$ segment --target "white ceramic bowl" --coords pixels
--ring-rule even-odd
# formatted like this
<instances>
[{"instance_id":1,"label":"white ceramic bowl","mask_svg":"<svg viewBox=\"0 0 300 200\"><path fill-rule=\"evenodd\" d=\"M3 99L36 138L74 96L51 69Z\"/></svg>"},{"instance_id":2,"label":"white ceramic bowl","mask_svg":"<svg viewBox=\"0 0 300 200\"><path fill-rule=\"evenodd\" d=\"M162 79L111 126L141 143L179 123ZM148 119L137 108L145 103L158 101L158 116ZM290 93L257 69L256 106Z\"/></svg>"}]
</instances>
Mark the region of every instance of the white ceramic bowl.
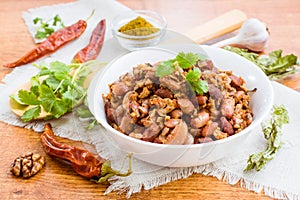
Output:
<instances>
[{"instance_id":1,"label":"white ceramic bowl","mask_svg":"<svg viewBox=\"0 0 300 200\"><path fill-rule=\"evenodd\" d=\"M162 166L181 167L195 166L208 163L219 159L241 150L250 131L260 124L267 115L272 107L273 97L273 89L269 80L261 70L255 65L242 57L228 51L218 48L207 46L202 46L218 68L225 70L232 70L234 74L242 76L245 80L249 89L257 88L257 90L252 96L250 104L254 114L254 119L250 126L237 134L224 139L202 144L182 145L173 145L159 144L142 141L125 135L111 127L106 120L104 109L104 104L102 98L102 94L107 94L109 91L108 84L114 82L121 75L127 72L132 71L132 67L142 63L154 63L158 61L174 58L174 53L170 51L161 49L153 48L144 49L137 51L131 52L114 60L96 77L89 89L89 94L88 99L89 107L97 120L107 129L107 133L113 138L120 148L127 152L133 152L135 157L141 160L154 164Z\"/></svg>"}]
</instances>

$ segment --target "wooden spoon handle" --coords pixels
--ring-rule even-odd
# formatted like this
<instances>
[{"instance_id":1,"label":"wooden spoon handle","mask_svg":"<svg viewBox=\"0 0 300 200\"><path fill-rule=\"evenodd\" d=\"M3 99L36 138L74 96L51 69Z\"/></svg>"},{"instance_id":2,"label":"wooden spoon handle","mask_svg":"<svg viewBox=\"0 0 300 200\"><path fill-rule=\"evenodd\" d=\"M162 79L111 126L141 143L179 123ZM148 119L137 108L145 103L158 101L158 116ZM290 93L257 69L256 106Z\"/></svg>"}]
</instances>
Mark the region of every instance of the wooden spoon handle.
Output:
<instances>
[{"instance_id":1,"label":"wooden spoon handle","mask_svg":"<svg viewBox=\"0 0 300 200\"><path fill-rule=\"evenodd\" d=\"M212 39L216 38L225 34L233 31L239 28L240 28L244 21L246 21L247 17L245 13L240 10L234 9L219 16L199 26L197 26L191 29L187 32L184 34L188 37L196 42L200 44Z\"/></svg>"}]
</instances>

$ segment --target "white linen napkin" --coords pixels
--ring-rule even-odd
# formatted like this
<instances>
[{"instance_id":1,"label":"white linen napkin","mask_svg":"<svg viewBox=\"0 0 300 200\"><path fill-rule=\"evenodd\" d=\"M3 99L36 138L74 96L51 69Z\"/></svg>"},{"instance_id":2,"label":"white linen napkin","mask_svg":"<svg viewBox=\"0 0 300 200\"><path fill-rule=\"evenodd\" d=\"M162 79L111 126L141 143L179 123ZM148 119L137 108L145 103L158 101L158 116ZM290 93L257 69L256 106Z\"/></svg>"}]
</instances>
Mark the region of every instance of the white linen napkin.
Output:
<instances>
[{"instance_id":1,"label":"white linen napkin","mask_svg":"<svg viewBox=\"0 0 300 200\"><path fill-rule=\"evenodd\" d=\"M297 112L300 110L300 95L299 93L276 82L272 82L275 93L275 105L284 104L289 113L290 121L289 125L283 125L283 139L284 143L274 159L267 164L260 172L253 171L245 173L242 171L246 167L249 154L263 150L266 144L259 126L247 139L247 144L244 150L236 153L235 157L225 158L220 160L206 165L186 168L176 168L160 167L134 159L133 174L127 177L114 177L110 180L111 184L107 189L106 193L113 191L127 191L127 198L133 193L140 192L143 187L146 190L169 182L175 180L188 177L194 173L201 173L205 175L210 175L226 181L230 184L235 184L239 182L241 186L256 192L263 192L270 197L282 199L300 199L300 161L299 157L300 151L300 122L299 124L300 117ZM94 8L96 8L95 15L88 24L96 24L101 18L106 18L108 25L106 35L106 39L111 38L109 24L114 15L122 11L128 11L130 10L117 2L110 0L80 0L72 3L62 4L31 9L22 14L31 34L34 35L36 28L31 21L36 17L49 18L53 17L53 10L60 15L66 25L72 24L78 20L87 18ZM96 126L93 130L87 131L84 127L88 124L79 120L75 113L70 113L57 120L50 120L55 133L59 136L88 143L95 145L96 150L101 156L111 160L114 168L119 168L125 155L112 141L101 126ZM0 105L3 105L0 111L0 120L9 124L22 127L31 128L38 132L42 131L44 126L44 122L38 122L24 123L9 110L9 95L21 84L28 81L30 77L36 74L38 70L29 64L14 69L12 73L7 75L3 80L4 84L0 84ZM74 48L78 50L86 45L92 31L93 27L89 26L84 35L74 42L69 44L50 56L40 61L49 62L53 60L59 60L69 63L74 54Z\"/></svg>"}]
</instances>

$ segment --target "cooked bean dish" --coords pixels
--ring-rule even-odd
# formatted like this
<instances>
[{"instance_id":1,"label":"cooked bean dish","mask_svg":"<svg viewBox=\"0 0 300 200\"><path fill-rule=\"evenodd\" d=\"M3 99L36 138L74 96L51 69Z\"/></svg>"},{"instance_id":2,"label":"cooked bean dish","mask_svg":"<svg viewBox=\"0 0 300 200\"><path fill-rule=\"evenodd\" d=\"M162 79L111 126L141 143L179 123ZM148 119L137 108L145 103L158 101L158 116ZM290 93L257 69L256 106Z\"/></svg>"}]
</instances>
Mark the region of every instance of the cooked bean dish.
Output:
<instances>
[{"instance_id":1,"label":"cooked bean dish","mask_svg":"<svg viewBox=\"0 0 300 200\"><path fill-rule=\"evenodd\" d=\"M110 92L103 96L106 118L109 124L117 130L131 137L145 141L163 144L193 144L204 143L225 138L238 133L250 125L253 119L253 114L249 105L250 98L252 92L247 89L243 78L235 75L230 71L224 71L215 67L210 59L201 59L192 64L187 68L178 67L178 63L174 61L174 72L163 76L158 76L156 72L159 67L163 67L158 63L152 65L148 63L133 67L133 71L120 76L118 80L109 85ZM192 69L200 75L199 80L208 89L201 91L195 91L195 87L199 82L195 82L187 81L187 75Z\"/></svg>"}]
</instances>

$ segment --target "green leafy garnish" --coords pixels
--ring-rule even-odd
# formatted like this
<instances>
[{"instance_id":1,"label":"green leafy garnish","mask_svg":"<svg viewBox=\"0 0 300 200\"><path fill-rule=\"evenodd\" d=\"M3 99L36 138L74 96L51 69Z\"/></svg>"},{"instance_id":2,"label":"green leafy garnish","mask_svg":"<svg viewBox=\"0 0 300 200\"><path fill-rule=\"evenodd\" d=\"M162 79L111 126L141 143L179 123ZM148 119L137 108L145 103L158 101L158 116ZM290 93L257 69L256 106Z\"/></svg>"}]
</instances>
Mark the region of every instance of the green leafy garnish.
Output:
<instances>
[{"instance_id":1,"label":"green leafy garnish","mask_svg":"<svg viewBox=\"0 0 300 200\"><path fill-rule=\"evenodd\" d=\"M175 70L174 60L166 60L168 61L164 61L160 62L156 70L156 76L161 77L166 76L173 73Z\"/></svg>"},{"instance_id":2,"label":"green leafy garnish","mask_svg":"<svg viewBox=\"0 0 300 200\"><path fill-rule=\"evenodd\" d=\"M33 119L37 119L39 116L41 112L41 108L40 106L36 106L26 111L21 117L21 119L25 122L29 121Z\"/></svg>"},{"instance_id":3,"label":"green leafy garnish","mask_svg":"<svg viewBox=\"0 0 300 200\"><path fill-rule=\"evenodd\" d=\"M48 37L50 35L57 30L65 27L65 26L60 17L58 16L60 15L54 15L56 16L52 19L45 21L42 18L36 17L33 21L34 24L40 24L35 35L35 38L39 39L43 39Z\"/></svg>"},{"instance_id":4,"label":"green leafy garnish","mask_svg":"<svg viewBox=\"0 0 300 200\"><path fill-rule=\"evenodd\" d=\"M179 52L175 59L172 59L165 61L160 62L156 70L156 76L161 77L163 77L172 74L176 70L176 66L186 70L189 69L189 70L185 77L187 81L192 87L197 94L201 94L201 95L207 92L208 92L208 85L206 81L202 80L201 79L201 72L199 68L194 67L198 60L204 61L208 58L205 55L201 54Z\"/></svg>"},{"instance_id":5,"label":"green leafy garnish","mask_svg":"<svg viewBox=\"0 0 300 200\"><path fill-rule=\"evenodd\" d=\"M190 83L192 87L195 91L198 94L202 95L207 92L208 92L208 85L206 81L200 79L201 75L201 72L199 68L194 67L191 71L190 69L186 75L186 80Z\"/></svg>"},{"instance_id":6,"label":"green leafy garnish","mask_svg":"<svg viewBox=\"0 0 300 200\"><path fill-rule=\"evenodd\" d=\"M273 107L273 111L271 115L271 119L269 121L262 124L262 128L264 135L264 136L268 143L266 148L264 151L250 155L250 156L247 162L248 164L244 171L247 171L252 169L256 169L258 171L259 171L264 167L266 163L274 158L282 143L281 140L281 134L282 136L281 128L283 124L288 124L289 122L288 112L287 111L283 105L279 106L275 106Z\"/></svg>"},{"instance_id":7,"label":"green leafy garnish","mask_svg":"<svg viewBox=\"0 0 300 200\"><path fill-rule=\"evenodd\" d=\"M48 114L47 119L58 118L70 111L76 106L82 102L86 95L86 89L84 86L84 81L87 77L87 76L91 71L90 67L97 64L97 61L90 61L82 64L76 63L68 65L58 61L51 62L49 67L41 65L36 66L41 69L39 73L31 78L31 83L32 85L29 91L24 90L20 90L17 95L11 95L11 98L17 103L23 106L31 106L20 118L25 122L27 122L38 118L42 110L46 111Z\"/></svg>"},{"instance_id":8,"label":"green leafy garnish","mask_svg":"<svg viewBox=\"0 0 300 200\"><path fill-rule=\"evenodd\" d=\"M87 99L85 98L84 104L77 108L76 111L76 112L80 119L85 120L83 121L88 121L89 123L89 125L85 128L88 130L89 130L93 129L98 122L90 111L87 104Z\"/></svg>"},{"instance_id":9,"label":"green leafy garnish","mask_svg":"<svg viewBox=\"0 0 300 200\"><path fill-rule=\"evenodd\" d=\"M250 52L247 51L249 50L233 47L227 46L223 48L232 52L236 53L241 56L244 57L254 63L259 67L260 67L265 74L272 80L277 80L286 77L287 75L295 73L297 70L296 66L300 64L297 62L297 58L295 55L291 54L283 56L282 55L282 50L277 50L273 51L267 55L260 55L256 53Z\"/></svg>"},{"instance_id":10,"label":"green leafy garnish","mask_svg":"<svg viewBox=\"0 0 300 200\"><path fill-rule=\"evenodd\" d=\"M199 60L199 56L197 54L191 53L187 53L185 54L184 52L180 52L176 57L176 60L181 68L186 69L190 68L192 65L197 64L195 63Z\"/></svg>"},{"instance_id":11,"label":"green leafy garnish","mask_svg":"<svg viewBox=\"0 0 300 200\"><path fill-rule=\"evenodd\" d=\"M23 105L38 105L40 103L37 97L33 92L29 92L24 90L20 90L18 93L18 97L21 103L22 101Z\"/></svg>"}]
</instances>

